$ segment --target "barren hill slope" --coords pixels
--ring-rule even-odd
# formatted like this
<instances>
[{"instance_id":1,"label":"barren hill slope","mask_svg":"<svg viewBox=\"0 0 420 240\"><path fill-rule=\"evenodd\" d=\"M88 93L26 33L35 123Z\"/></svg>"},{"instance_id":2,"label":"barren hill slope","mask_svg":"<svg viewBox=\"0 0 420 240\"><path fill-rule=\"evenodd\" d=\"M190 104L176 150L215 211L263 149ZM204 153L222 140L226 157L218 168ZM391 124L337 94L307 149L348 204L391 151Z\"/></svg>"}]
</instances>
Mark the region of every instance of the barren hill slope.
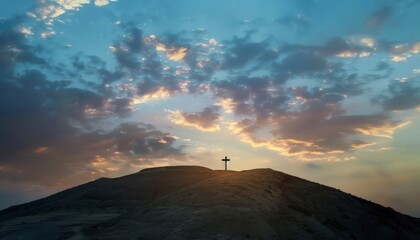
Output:
<instances>
[{"instance_id":1,"label":"barren hill slope","mask_svg":"<svg viewBox=\"0 0 420 240\"><path fill-rule=\"evenodd\" d=\"M335 189L269 169L258 169L238 172L234 171L217 171L195 166L178 166L146 169L134 174L114 179L103 178L53 195L46 198L0 211L0 239L420 239L420 224L419 220Z\"/></svg>"}]
</instances>

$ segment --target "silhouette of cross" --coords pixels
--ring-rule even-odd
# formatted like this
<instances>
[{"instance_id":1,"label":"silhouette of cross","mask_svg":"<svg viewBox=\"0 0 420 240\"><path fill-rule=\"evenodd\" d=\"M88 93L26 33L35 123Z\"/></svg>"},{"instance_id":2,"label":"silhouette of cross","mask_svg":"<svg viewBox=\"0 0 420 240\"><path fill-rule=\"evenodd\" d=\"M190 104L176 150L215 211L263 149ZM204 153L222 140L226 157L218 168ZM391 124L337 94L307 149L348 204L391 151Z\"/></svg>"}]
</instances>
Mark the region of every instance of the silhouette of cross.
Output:
<instances>
[{"instance_id":1,"label":"silhouette of cross","mask_svg":"<svg viewBox=\"0 0 420 240\"><path fill-rule=\"evenodd\" d=\"M228 156L225 156L225 158L221 160L225 162L225 170L227 170L227 161L229 161L231 160L226 157Z\"/></svg>"}]
</instances>

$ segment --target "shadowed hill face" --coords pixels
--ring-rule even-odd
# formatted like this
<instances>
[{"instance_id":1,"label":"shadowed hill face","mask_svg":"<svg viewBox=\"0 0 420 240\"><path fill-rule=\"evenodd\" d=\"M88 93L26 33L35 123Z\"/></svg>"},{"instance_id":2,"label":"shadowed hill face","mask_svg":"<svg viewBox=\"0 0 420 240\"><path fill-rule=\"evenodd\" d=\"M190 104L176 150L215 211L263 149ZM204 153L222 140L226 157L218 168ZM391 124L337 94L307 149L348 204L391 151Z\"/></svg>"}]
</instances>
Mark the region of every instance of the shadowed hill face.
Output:
<instances>
[{"instance_id":1,"label":"shadowed hill face","mask_svg":"<svg viewBox=\"0 0 420 240\"><path fill-rule=\"evenodd\" d=\"M134 174L114 179L102 179L76 187L34 202L10 208L0 212L0 224L4 224L5 228L0 230L0 235L16 236L19 227L31 235L27 225L16 224L23 219L35 225L40 223L30 221L36 218L43 218L43 224L50 222L59 232L64 230L69 234L98 239L208 239L214 237L218 239L354 239L420 239L420 225L418 220L401 214L389 209L331 188L268 169L259 169L239 172L231 171L215 171L201 167L180 166L146 169ZM60 229L50 218L57 219L57 213L62 222Z\"/></svg>"},{"instance_id":2,"label":"shadowed hill face","mask_svg":"<svg viewBox=\"0 0 420 240\"><path fill-rule=\"evenodd\" d=\"M39 212L49 212L61 210L93 210L98 211L106 209L115 210L127 209L147 203L163 196L179 190L184 187L214 176L217 172L211 170L207 168L191 166L178 166L176 167L166 167L146 169L134 174L129 175L113 179L107 178L103 178L60 192L49 197L26 204L16 206L3 210L0 220L8 217L8 214L17 215L37 214Z\"/></svg>"}]
</instances>

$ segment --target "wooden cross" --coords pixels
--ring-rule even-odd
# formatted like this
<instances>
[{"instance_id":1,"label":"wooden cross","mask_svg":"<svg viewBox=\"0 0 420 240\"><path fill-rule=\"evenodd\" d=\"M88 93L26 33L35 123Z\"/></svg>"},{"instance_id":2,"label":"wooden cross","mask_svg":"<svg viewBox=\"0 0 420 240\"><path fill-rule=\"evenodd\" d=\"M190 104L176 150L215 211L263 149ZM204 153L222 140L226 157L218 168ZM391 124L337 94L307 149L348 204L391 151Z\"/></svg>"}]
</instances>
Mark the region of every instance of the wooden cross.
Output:
<instances>
[{"instance_id":1,"label":"wooden cross","mask_svg":"<svg viewBox=\"0 0 420 240\"><path fill-rule=\"evenodd\" d=\"M226 155L224 159L221 160L225 162L225 170L227 170L227 162L231 160L227 158L227 157Z\"/></svg>"}]
</instances>

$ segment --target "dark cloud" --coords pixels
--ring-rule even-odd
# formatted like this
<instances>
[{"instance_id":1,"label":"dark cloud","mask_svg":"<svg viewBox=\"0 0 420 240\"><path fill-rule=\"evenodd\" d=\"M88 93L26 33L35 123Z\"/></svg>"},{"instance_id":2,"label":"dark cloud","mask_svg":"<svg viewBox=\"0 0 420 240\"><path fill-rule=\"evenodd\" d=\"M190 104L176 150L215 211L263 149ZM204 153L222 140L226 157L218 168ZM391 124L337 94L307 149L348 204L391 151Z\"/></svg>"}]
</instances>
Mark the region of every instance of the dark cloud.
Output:
<instances>
[{"instance_id":1,"label":"dark cloud","mask_svg":"<svg viewBox=\"0 0 420 240\"><path fill-rule=\"evenodd\" d=\"M104 98L99 95L89 91L75 88L64 88L54 82L50 82L45 79L45 75L35 70L31 70L20 76L15 81L0 81L0 123L0 141L3 146L1 153L4 156L9 156L15 154L24 149L44 144L75 132L76 128L71 123L72 121L83 125L87 124L85 111L88 109L101 109L104 105Z\"/></svg>"},{"instance_id":2,"label":"dark cloud","mask_svg":"<svg viewBox=\"0 0 420 240\"><path fill-rule=\"evenodd\" d=\"M127 69L132 71L136 71L140 69L141 65L141 64L136 55L126 50L123 45L117 43L112 46L112 50L117 61L119 65L122 69Z\"/></svg>"},{"instance_id":3,"label":"dark cloud","mask_svg":"<svg viewBox=\"0 0 420 240\"><path fill-rule=\"evenodd\" d=\"M125 115L131 110L131 99L125 98L116 98L108 104L109 99L93 91L70 87L71 81L54 81L48 80L45 74L38 70L28 68L19 74L15 73L15 67L19 64L45 64L44 60L36 55L37 49L27 44L25 36L16 30L19 21L2 21L0 25L0 73L0 144L1 166L3 179L10 179L34 181L43 184L54 184L52 179L65 179L83 171L85 177L89 175L89 164L99 154L105 158L111 156L108 150L116 145L115 151L119 151L128 159L133 159L137 156L152 158L181 156L181 149L173 146L174 139L148 125L130 124L124 124L109 133L91 132L92 118L104 114L112 114ZM101 86L119 81L125 74L124 72L107 70L105 62L96 56L86 56L79 54L72 58L72 65L75 70L74 76L93 75L99 78L99 82L93 85L96 90ZM129 51L137 53L143 49L140 30L132 28L122 43ZM117 46L115 51L118 62L133 69L138 67L135 59L123 49ZM94 144L104 143L100 146ZM86 178L81 178L77 183Z\"/></svg>"},{"instance_id":4,"label":"dark cloud","mask_svg":"<svg viewBox=\"0 0 420 240\"><path fill-rule=\"evenodd\" d=\"M374 12L367 18L365 23L368 28L376 28L381 26L392 16L393 10L390 6L386 6Z\"/></svg>"},{"instance_id":5,"label":"dark cloud","mask_svg":"<svg viewBox=\"0 0 420 240\"><path fill-rule=\"evenodd\" d=\"M328 61L324 58L318 55L312 53L304 52L297 52L289 55L284 58L278 66L279 70L284 73L291 74L301 74L317 72L326 70L329 66Z\"/></svg>"},{"instance_id":6,"label":"dark cloud","mask_svg":"<svg viewBox=\"0 0 420 240\"><path fill-rule=\"evenodd\" d=\"M114 71L110 71L102 68L97 71L101 79L103 79L103 84L115 82L126 76L137 80L132 83L137 89L134 94L140 96L151 95L158 91L162 90L166 92L170 95L176 94L180 89L181 79L183 75L178 76L176 64L164 61L159 55L159 51L166 55L168 58L172 55L177 53L181 48L190 49L191 47L189 41L183 38L178 34L163 34L161 38L154 36L144 36L142 30L129 24L128 27L125 24L123 28L124 33L122 37L117 41L111 47L118 65L118 69ZM185 57L186 59L190 55L188 50ZM190 57L190 63L195 62ZM195 81L197 78L193 78Z\"/></svg>"},{"instance_id":7,"label":"dark cloud","mask_svg":"<svg viewBox=\"0 0 420 240\"><path fill-rule=\"evenodd\" d=\"M258 69L260 76L251 77L238 75L233 70L225 80L212 82L214 95L224 100L229 100L223 104L229 104L228 109L233 111L237 116L246 116L245 120L240 121L234 129L244 141L278 150L285 154L296 155L308 154L312 152L320 154L349 152L372 144L371 140L367 142L366 136L387 136L403 123L394 121L386 111L370 115L347 115L342 103L348 98L360 95L369 91L368 84L388 77L393 69L385 63L379 64L372 73L358 73L348 69L339 59L350 55L356 57L365 56L375 50L371 47L359 45L339 37L330 38L322 45L312 45L286 44L280 47L276 56L266 61L259 60L259 55L267 49L275 49L272 43L268 41L263 44L250 42L249 34L243 38L235 38L228 45L224 66L230 66L224 70L241 69L247 73L247 69ZM288 87L286 83L293 84L293 79L302 79L302 77L309 81L307 85ZM272 136L263 140L257 138L263 132L268 132ZM239 56L236 51L245 54ZM251 76L255 73L249 72Z\"/></svg>"},{"instance_id":8,"label":"dark cloud","mask_svg":"<svg viewBox=\"0 0 420 240\"><path fill-rule=\"evenodd\" d=\"M47 80L45 75L41 72L37 70L25 70L24 74L20 75L17 79L19 83L20 84L25 88L33 89L34 88L44 88L51 83Z\"/></svg>"},{"instance_id":9,"label":"dark cloud","mask_svg":"<svg viewBox=\"0 0 420 240\"><path fill-rule=\"evenodd\" d=\"M373 99L373 102L382 104L384 108L389 111L400 110L406 110L415 108L420 106L420 86L414 83L413 79L406 82L398 82L390 84L388 88L389 94L387 95L381 95Z\"/></svg>"},{"instance_id":10,"label":"dark cloud","mask_svg":"<svg viewBox=\"0 0 420 240\"><path fill-rule=\"evenodd\" d=\"M120 69L113 70L109 70L105 61L100 58L96 56L86 55L79 53L71 57L71 64L72 70L68 70L69 77L73 79L77 79L88 87L94 91L98 92L105 96L110 97L115 97L116 94L114 90L110 85L123 79L127 74L127 73Z\"/></svg>"},{"instance_id":11,"label":"dark cloud","mask_svg":"<svg viewBox=\"0 0 420 240\"><path fill-rule=\"evenodd\" d=\"M218 108L212 107L206 107L200 112L190 113L182 112L181 114L185 122L186 123L190 125L195 125L203 129L209 129L217 127L217 123L220 119L220 114L216 111L218 111Z\"/></svg>"},{"instance_id":12,"label":"dark cloud","mask_svg":"<svg viewBox=\"0 0 420 240\"><path fill-rule=\"evenodd\" d=\"M419 51L420 46L419 42L416 41L404 43L399 42L381 41L380 43L380 47L384 50L394 55L401 55L406 54L415 53Z\"/></svg>"},{"instance_id":13,"label":"dark cloud","mask_svg":"<svg viewBox=\"0 0 420 240\"><path fill-rule=\"evenodd\" d=\"M283 111L270 115L265 119L246 119L238 123L236 127L239 131L241 138L248 142L258 145L262 145L281 152L285 155L297 155L303 158L318 158L325 159L326 154L331 153L341 153L348 152L373 144L373 142L365 140L365 136L387 136L402 124L401 122L393 121L389 115L384 114L362 115L344 115L344 112L340 105L318 101L305 102L302 109L298 111ZM272 128L270 137L266 137L262 139L258 139L258 132L265 131Z\"/></svg>"},{"instance_id":14,"label":"dark cloud","mask_svg":"<svg viewBox=\"0 0 420 240\"><path fill-rule=\"evenodd\" d=\"M282 87L268 77L237 77L230 80L226 80L215 83L215 95L223 99L231 99L233 112L238 115L246 115L247 119L242 121L238 124L242 138L247 135L246 141L251 141L255 144L263 144L273 149L282 149L283 154L298 155L312 152L325 154L331 152L348 152L372 144L365 140L365 135L378 136L387 135L399 126L400 122L392 120L386 112L370 115L347 115L341 104L347 97L362 94L364 85L371 82L368 76L354 74L348 75L343 71L336 74L318 76L313 73L312 78L328 78L330 82L323 82L323 87ZM305 60L296 60L290 61L286 59L282 62L283 66L292 66L301 64L305 67L290 67L288 71L294 74L307 74L311 72L319 72L326 68L326 63L319 65L318 56L292 55L291 59L316 59L313 67L305 66ZM257 136L262 131L266 131L271 128L271 140L259 140Z\"/></svg>"},{"instance_id":15,"label":"dark cloud","mask_svg":"<svg viewBox=\"0 0 420 240\"><path fill-rule=\"evenodd\" d=\"M197 92L197 91L202 83L211 82L213 75L222 69L222 61L219 52L208 52L210 51L208 46L199 46L189 46L189 50L188 53L184 59L190 70L188 74L191 83L189 87L190 92ZM213 46L210 48L215 48L218 46Z\"/></svg>"},{"instance_id":16,"label":"dark cloud","mask_svg":"<svg viewBox=\"0 0 420 240\"><path fill-rule=\"evenodd\" d=\"M25 35L18 31L18 25L22 22L23 18L19 17L14 17L16 18L6 20L0 19L0 78L4 79L12 77L14 71L14 67L19 63L23 63L43 65L47 66L46 62L43 58L39 57L37 53L42 49L38 46L32 46L27 43L25 39Z\"/></svg>"},{"instance_id":17,"label":"dark cloud","mask_svg":"<svg viewBox=\"0 0 420 240\"><path fill-rule=\"evenodd\" d=\"M330 38L325 44L325 45L319 47L319 51L324 55L329 56L333 56L342 53L342 52L360 50L360 47L356 46L352 46L347 42L343 39L338 37L333 37L335 38Z\"/></svg>"},{"instance_id":18,"label":"dark cloud","mask_svg":"<svg viewBox=\"0 0 420 240\"><path fill-rule=\"evenodd\" d=\"M137 86L137 95L139 96L152 95L157 92L161 91L165 91L169 94L173 94L180 90L179 81L178 83L177 79L170 75L165 75L167 76L163 76L160 80L164 80L165 82L163 85L161 81L149 78L146 78L140 81Z\"/></svg>"},{"instance_id":19,"label":"dark cloud","mask_svg":"<svg viewBox=\"0 0 420 240\"><path fill-rule=\"evenodd\" d=\"M16 183L23 182L38 185L63 188L105 175L116 172L120 173L142 168L145 165L157 164L164 159L187 159L180 146L175 146L175 138L156 129L151 125L139 123L125 123L108 132L100 131L72 134L40 145L36 148L31 148L9 157L1 162L2 171L0 175L0 180L12 180Z\"/></svg>"},{"instance_id":20,"label":"dark cloud","mask_svg":"<svg viewBox=\"0 0 420 240\"><path fill-rule=\"evenodd\" d=\"M49 68L45 69L46 73L39 71L37 66L46 62L36 55L37 49L27 44L27 39L9 22L2 22L0 34L0 59L1 63L0 92L0 161L1 180L20 181L47 186L58 185L66 183L66 187L91 179L94 174L103 175L116 170L128 171L132 164L140 167L146 163L150 165L155 159L185 157L181 146L175 146L175 138L166 133L161 132L150 125L135 123L125 123L110 131L97 129L95 125L105 116L126 115L131 111L131 98L113 96L113 100L99 87L118 82L127 73L118 69L114 71L108 70L104 61L98 57L78 54L71 59L72 70L66 70L74 76L82 79L87 76L96 77L98 82L92 81L92 90L79 88L70 80L49 80L47 76ZM132 29L123 43L131 52L144 51L142 43L138 43L142 32ZM103 165L109 166L104 169L99 169ZM25 68L17 70L21 65Z\"/></svg>"},{"instance_id":21,"label":"dark cloud","mask_svg":"<svg viewBox=\"0 0 420 240\"><path fill-rule=\"evenodd\" d=\"M328 88L319 88L317 87L309 89L308 87L296 87L292 88L290 92L292 92L294 96L306 102L318 102L323 104L338 103L346 98L346 92L339 87L335 86L334 87Z\"/></svg>"},{"instance_id":22,"label":"dark cloud","mask_svg":"<svg viewBox=\"0 0 420 240\"><path fill-rule=\"evenodd\" d=\"M113 104L115 108L115 112L120 116L125 116L129 115L132 111L132 99L128 98L117 98L111 103Z\"/></svg>"},{"instance_id":23,"label":"dark cloud","mask_svg":"<svg viewBox=\"0 0 420 240\"><path fill-rule=\"evenodd\" d=\"M108 147L114 147L119 152L129 155L133 155L137 157L146 157L154 159L183 156L184 155L180 148L174 146L176 139L167 133L164 133L156 129L152 125L137 123L124 123L109 133L104 135L101 135L100 138L105 140L112 139L112 144L109 144Z\"/></svg>"},{"instance_id":24,"label":"dark cloud","mask_svg":"<svg viewBox=\"0 0 420 240\"><path fill-rule=\"evenodd\" d=\"M144 45L143 40L143 32L139 28L133 27L134 28L130 28L127 32L127 35L124 40L124 42L130 52L141 52L141 49L142 51Z\"/></svg>"},{"instance_id":25,"label":"dark cloud","mask_svg":"<svg viewBox=\"0 0 420 240\"><path fill-rule=\"evenodd\" d=\"M366 91L366 84L368 84L379 79L381 75L371 75L373 76L364 75L360 76L356 73L346 74L348 73L341 73L337 74L333 73L334 74L326 74L318 76L321 80L323 76L328 79L327 85L322 88L322 91L314 90L322 94L330 92L342 94L349 96L355 96L360 95Z\"/></svg>"},{"instance_id":26,"label":"dark cloud","mask_svg":"<svg viewBox=\"0 0 420 240\"><path fill-rule=\"evenodd\" d=\"M84 107L93 106L97 106L100 102L99 98L94 95L90 95L85 92L62 88L68 84L61 81L52 82L47 80L45 74L37 70L26 70L19 74L15 73L15 68L20 64L33 64L37 65L46 63L43 59L36 55L36 49L27 43L24 35L17 31L17 25L21 22L20 19L14 19L7 21L1 21L0 26L0 143L1 146L0 151L1 159L4 161L13 156L28 148L32 148L44 143L52 141L60 136L74 133L75 128L70 124L70 120L82 122L82 118Z\"/></svg>"},{"instance_id":27,"label":"dark cloud","mask_svg":"<svg viewBox=\"0 0 420 240\"><path fill-rule=\"evenodd\" d=\"M350 151L357 148L362 145L367 144L367 142L350 136L360 136L369 133L373 135L378 133L370 132L373 129L382 128L386 129L396 127L399 123L391 120L389 116L381 114L377 115L353 115L347 116L337 115L340 111L333 105L321 105L315 107L313 106L301 112L292 114L288 117L284 117L283 119L279 119L278 123L280 128L274 132L275 135L287 139L296 139L302 141L312 143L309 145L301 146L291 149L290 152L299 151L313 151L317 152L342 151ZM316 128L312 128L312 124L316 124Z\"/></svg>"},{"instance_id":28,"label":"dark cloud","mask_svg":"<svg viewBox=\"0 0 420 240\"><path fill-rule=\"evenodd\" d=\"M181 34L167 33L158 38L156 35L145 36L141 30L132 23L122 25L123 36L110 46L118 65L114 70L107 68L106 62L96 56L87 56L80 53L72 57L72 66L75 71L70 75L79 78L82 83L94 90L111 99L117 113L124 115L132 110L130 100L136 97L148 98L156 94L165 94L165 96L171 96L184 91L192 93L202 91L202 83L210 81L220 64L215 55L209 54L209 46L204 44L193 45L190 39L184 38ZM177 54L180 49L186 49L186 55L180 60L169 59L172 55ZM169 57L166 62L162 56ZM185 83L185 79L189 79L187 86Z\"/></svg>"},{"instance_id":29,"label":"dark cloud","mask_svg":"<svg viewBox=\"0 0 420 240\"><path fill-rule=\"evenodd\" d=\"M285 53L293 51L305 51L319 54L326 57L336 56L336 55L347 52L358 54L362 52L370 52L371 50L370 48L361 46L356 44L347 42L343 38L339 37L332 37L327 40L324 44L320 45L312 45L290 44L286 44L280 48L280 52L284 52Z\"/></svg>"},{"instance_id":30,"label":"dark cloud","mask_svg":"<svg viewBox=\"0 0 420 240\"><path fill-rule=\"evenodd\" d=\"M345 95L344 95L340 93L329 92L322 95L321 98L325 103L336 103L341 101L345 99Z\"/></svg>"},{"instance_id":31,"label":"dark cloud","mask_svg":"<svg viewBox=\"0 0 420 240\"><path fill-rule=\"evenodd\" d=\"M102 68L97 70L97 73L103 84L107 84L115 82L121 79L126 75L124 72L120 71L110 71L104 68Z\"/></svg>"},{"instance_id":32,"label":"dark cloud","mask_svg":"<svg viewBox=\"0 0 420 240\"><path fill-rule=\"evenodd\" d=\"M115 42L115 43L111 45L111 49L119 66L120 69L128 70L132 74L141 72L143 61L140 59L147 56L146 61L149 59L153 60L154 58L155 50L145 45L144 40L143 31L135 26L133 23L128 23L124 24L121 24L123 33L122 37Z\"/></svg>"},{"instance_id":33,"label":"dark cloud","mask_svg":"<svg viewBox=\"0 0 420 240\"><path fill-rule=\"evenodd\" d=\"M370 54L371 48L350 43L339 37L334 37L327 40L323 45L318 45L285 44L279 48L280 55L284 57L279 61L272 65L271 71L276 79L277 83L284 83L297 76L305 76L315 81L328 81L328 84L335 84L334 88L344 88L349 89L348 87L354 88L366 83L383 78L385 76L378 74L374 74L356 75L348 73L343 64L340 62L338 57L350 55L353 57L358 57L365 54ZM359 79L365 82L353 81L355 76ZM336 91L341 92L340 89L331 89L331 91Z\"/></svg>"},{"instance_id":34,"label":"dark cloud","mask_svg":"<svg viewBox=\"0 0 420 240\"><path fill-rule=\"evenodd\" d=\"M383 61L379 63L378 63L375 69L377 71L385 71L390 73L395 69L388 63Z\"/></svg>"},{"instance_id":35,"label":"dark cloud","mask_svg":"<svg viewBox=\"0 0 420 240\"><path fill-rule=\"evenodd\" d=\"M241 38L236 37L231 41L227 41L227 47L224 60L222 64L223 69L229 70L233 70L242 68L249 64L254 68L260 68L263 64L270 63L274 61L278 58L278 54L276 50L272 48L269 39L259 42L250 42L251 34L252 33L248 33L245 37Z\"/></svg>"},{"instance_id":36,"label":"dark cloud","mask_svg":"<svg viewBox=\"0 0 420 240\"><path fill-rule=\"evenodd\" d=\"M271 107L277 107L283 103L283 97L281 96L277 99L268 93L268 88L273 85L271 80L267 77L256 77L238 76L230 80L225 80L215 83L214 94L221 98L228 99L232 99L235 104L233 109L234 113L240 115L253 114L257 114L257 109L261 108L269 111L268 104Z\"/></svg>"}]
</instances>

